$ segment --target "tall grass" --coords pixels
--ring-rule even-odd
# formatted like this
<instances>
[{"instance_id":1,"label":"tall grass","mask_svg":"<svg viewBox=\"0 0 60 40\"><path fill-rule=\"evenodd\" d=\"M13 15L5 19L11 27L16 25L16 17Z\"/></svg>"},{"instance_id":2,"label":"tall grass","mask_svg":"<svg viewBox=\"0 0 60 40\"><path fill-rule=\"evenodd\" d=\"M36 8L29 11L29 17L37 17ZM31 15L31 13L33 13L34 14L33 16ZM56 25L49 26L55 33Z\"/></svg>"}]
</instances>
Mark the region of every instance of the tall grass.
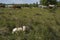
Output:
<instances>
[{"instance_id":1,"label":"tall grass","mask_svg":"<svg viewBox=\"0 0 60 40\"><path fill-rule=\"evenodd\" d=\"M30 9L30 8L14 9L10 9L6 8L4 9L0 9L0 30L4 31L2 32L0 32L0 40L60 40L60 20L59 22L60 18L60 10L59 12L60 8L55 10L56 13L54 14L48 10L47 9L33 8ZM25 32L19 32L15 34L11 34L13 28L16 27L22 26L23 25L32 26L33 28L33 30L29 31L30 32L26 34ZM8 35L6 34L8 31ZM3 29L2 30L2 28L3 28ZM6 31L5 32L5 30L6 30ZM4 34L6 35L3 35Z\"/></svg>"}]
</instances>

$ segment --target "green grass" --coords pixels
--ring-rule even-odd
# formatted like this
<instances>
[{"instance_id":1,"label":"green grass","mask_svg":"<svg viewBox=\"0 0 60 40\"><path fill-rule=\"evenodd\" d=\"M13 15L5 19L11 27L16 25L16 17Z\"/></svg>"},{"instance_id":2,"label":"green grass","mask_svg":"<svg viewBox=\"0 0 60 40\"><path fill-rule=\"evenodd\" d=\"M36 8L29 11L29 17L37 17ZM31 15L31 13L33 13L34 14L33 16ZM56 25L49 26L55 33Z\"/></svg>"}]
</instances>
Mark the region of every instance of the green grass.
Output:
<instances>
[{"instance_id":1,"label":"green grass","mask_svg":"<svg viewBox=\"0 0 60 40\"><path fill-rule=\"evenodd\" d=\"M48 9L32 8L25 8L19 9L15 9L3 8L5 9L1 8L0 9L0 29L3 30L4 31L5 29L8 33L9 31L9 35L6 34L6 36L2 35L0 36L0 40L25 40L23 39L32 40L60 40L60 8L56 9L55 12L55 13L50 12ZM27 34L26 34L23 32L15 34L14 35L10 34L11 31L13 27L18 27L22 25L29 25L33 27L33 30L31 31ZM2 29L2 28L3 28L4 29ZM3 34L4 34L4 33L3 32Z\"/></svg>"}]
</instances>

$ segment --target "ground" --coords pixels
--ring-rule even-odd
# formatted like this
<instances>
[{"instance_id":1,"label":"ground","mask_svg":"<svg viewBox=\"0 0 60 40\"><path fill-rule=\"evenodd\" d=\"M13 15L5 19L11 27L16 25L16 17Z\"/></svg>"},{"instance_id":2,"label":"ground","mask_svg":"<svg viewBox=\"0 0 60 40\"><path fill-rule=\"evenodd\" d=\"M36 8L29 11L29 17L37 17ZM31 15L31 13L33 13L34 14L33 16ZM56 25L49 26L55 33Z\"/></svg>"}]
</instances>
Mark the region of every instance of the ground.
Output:
<instances>
[{"instance_id":1,"label":"ground","mask_svg":"<svg viewBox=\"0 0 60 40\"><path fill-rule=\"evenodd\" d=\"M5 36L3 35L0 36L0 39L3 40L25 40L23 39L30 40L60 40L60 8L55 9L57 10L52 10L55 12L50 12L52 11L48 9L34 8L25 8L19 9L5 8L0 8L0 30L5 31L3 30L8 30L6 31L10 33L10 34ZM32 26L33 28L34 29L27 34L24 33L24 32L16 34L12 35L14 34L11 34L12 29L15 27L18 27L23 25Z\"/></svg>"}]
</instances>

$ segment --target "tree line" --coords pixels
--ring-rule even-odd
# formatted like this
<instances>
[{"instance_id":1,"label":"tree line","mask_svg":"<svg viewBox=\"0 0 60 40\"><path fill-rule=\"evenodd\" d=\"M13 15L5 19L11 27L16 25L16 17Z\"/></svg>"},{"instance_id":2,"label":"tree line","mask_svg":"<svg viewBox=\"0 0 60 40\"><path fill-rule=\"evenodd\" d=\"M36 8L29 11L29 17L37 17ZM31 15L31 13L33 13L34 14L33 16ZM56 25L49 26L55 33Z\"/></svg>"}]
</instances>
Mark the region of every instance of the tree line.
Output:
<instances>
[{"instance_id":1,"label":"tree line","mask_svg":"<svg viewBox=\"0 0 60 40\"><path fill-rule=\"evenodd\" d=\"M54 0L40 0L40 4L43 5L44 5L48 6L49 4L54 5L60 5L60 1Z\"/></svg>"},{"instance_id":2,"label":"tree line","mask_svg":"<svg viewBox=\"0 0 60 40\"><path fill-rule=\"evenodd\" d=\"M53 5L57 5L60 6L60 1L57 2L57 0L40 0L40 5L43 5L48 6L49 4ZM39 5L37 1L36 3L30 4L25 3L27 4L13 4L11 5L16 6L20 7L18 6L23 7L38 7ZM0 7L5 7L6 4L2 3L0 3Z\"/></svg>"},{"instance_id":3,"label":"tree line","mask_svg":"<svg viewBox=\"0 0 60 40\"><path fill-rule=\"evenodd\" d=\"M38 2L31 4L29 4L25 3L27 4L8 4L0 3L0 7L4 7L3 6L5 7L7 5L13 5L15 7L38 7L39 4L38 3Z\"/></svg>"}]
</instances>

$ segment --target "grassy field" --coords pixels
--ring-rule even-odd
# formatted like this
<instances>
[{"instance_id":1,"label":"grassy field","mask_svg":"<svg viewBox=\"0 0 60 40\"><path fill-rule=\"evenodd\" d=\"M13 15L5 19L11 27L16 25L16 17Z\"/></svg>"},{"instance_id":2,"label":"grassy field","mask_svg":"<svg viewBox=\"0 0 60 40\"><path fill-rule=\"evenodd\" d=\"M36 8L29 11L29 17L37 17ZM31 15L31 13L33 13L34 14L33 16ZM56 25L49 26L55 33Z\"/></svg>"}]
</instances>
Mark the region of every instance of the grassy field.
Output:
<instances>
[{"instance_id":1,"label":"grassy field","mask_svg":"<svg viewBox=\"0 0 60 40\"><path fill-rule=\"evenodd\" d=\"M5 9L1 8L0 9L0 30L4 31L2 32L0 32L0 40L60 40L60 8L58 8L53 12L51 12L51 11L47 9L33 8L27 8L17 9L3 8ZM15 34L11 34L11 30L15 27L18 27L23 25L30 26L34 27L33 28L33 30L32 30L27 34L23 32L22 32Z\"/></svg>"}]
</instances>

